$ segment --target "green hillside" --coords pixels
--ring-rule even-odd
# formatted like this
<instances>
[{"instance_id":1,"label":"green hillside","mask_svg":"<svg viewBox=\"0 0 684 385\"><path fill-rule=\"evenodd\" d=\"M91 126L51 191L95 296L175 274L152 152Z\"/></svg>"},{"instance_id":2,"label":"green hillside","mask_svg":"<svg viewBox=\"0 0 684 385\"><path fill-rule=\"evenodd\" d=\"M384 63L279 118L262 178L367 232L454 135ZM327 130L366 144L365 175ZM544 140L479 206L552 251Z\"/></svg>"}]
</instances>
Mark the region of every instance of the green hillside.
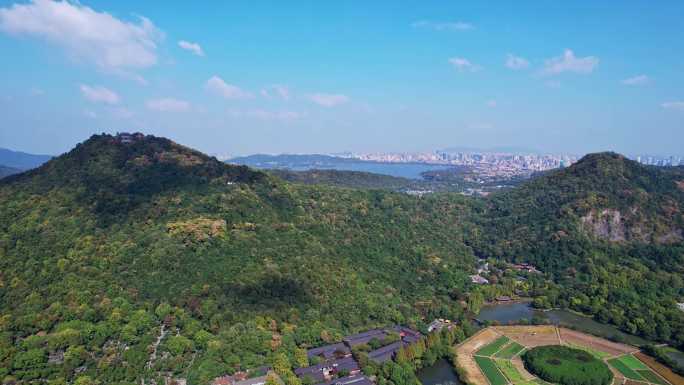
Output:
<instances>
[{"instance_id":1,"label":"green hillside","mask_svg":"<svg viewBox=\"0 0 684 385\"><path fill-rule=\"evenodd\" d=\"M39 378L73 378L75 368L85 366L85 373L107 383L132 383L144 373L170 372L203 383L215 376L272 362L280 344L289 355L299 346L312 346L341 337L343 333L375 325L418 323L421 314L458 317L462 309L448 294L463 291L474 258L462 238L463 218L469 209L465 198L454 196L419 199L399 194L292 185L245 167L230 166L161 138L149 137L125 144L110 135L96 136L36 170L3 180L0 189L0 286L2 345L0 373L26 381ZM160 358L147 370L148 348L159 334L162 321L175 336L162 340ZM49 354L65 354L64 364L47 364Z\"/></svg>"},{"instance_id":2,"label":"green hillside","mask_svg":"<svg viewBox=\"0 0 684 385\"><path fill-rule=\"evenodd\" d=\"M613 153L589 154L573 166L534 179L508 192L494 195L481 205L476 221L481 225L479 237L468 242L480 256L503 258L510 260L532 262L545 272L549 272L560 286L543 292L535 302L540 307L567 307L595 316L600 322L610 322L629 332L655 340L674 340L680 344L684 342L682 312L677 309L675 301L684 297L684 249L682 241L684 193L684 168L661 168L644 166Z\"/></svg>"},{"instance_id":3,"label":"green hillside","mask_svg":"<svg viewBox=\"0 0 684 385\"><path fill-rule=\"evenodd\" d=\"M216 376L266 364L296 365L304 348L338 340L346 333L394 323L421 328L438 317L465 320L467 310L476 310L483 300L514 290L514 277L502 277L497 285L477 288L468 282L477 256L534 262L554 281L533 277L526 285L539 306L563 306L581 310L650 338L684 344L684 324L673 303L684 294L682 275L681 211L681 171L645 168L612 154L592 155L569 168L533 180L516 189L482 200L449 193L417 197L384 191L289 183L272 175L240 166L231 166L160 137L97 135L40 168L0 180L0 379L28 383L48 379L57 385L88 377L103 384L139 384L141 379L188 378L190 384L205 384ZM608 239L581 220L594 210L624 210L624 240Z\"/></svg>"}]
</instances>

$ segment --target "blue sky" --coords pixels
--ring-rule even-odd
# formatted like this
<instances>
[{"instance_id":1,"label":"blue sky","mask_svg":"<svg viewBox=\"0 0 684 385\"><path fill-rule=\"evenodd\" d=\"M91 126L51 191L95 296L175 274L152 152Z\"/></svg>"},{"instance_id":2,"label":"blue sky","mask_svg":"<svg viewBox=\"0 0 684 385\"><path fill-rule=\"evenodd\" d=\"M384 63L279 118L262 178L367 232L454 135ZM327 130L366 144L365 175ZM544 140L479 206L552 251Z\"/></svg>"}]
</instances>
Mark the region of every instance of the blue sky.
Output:
<instances>
[{"instance_id":1,"label":"blue sky","mask_svg":"<svg viewBox=\"0 0 684 385\"><path fill-rule=\"evenodd\" d=\"M199 4L190 2L86 1L68 3L39 0L31 2L0 1L0 48L4 53L0 67L0 147L53 154L65 151L95 132L137 131L164 136L210 153L239 155L260 152L421 151L457 146L482 147L513 146L543 151L581 153L608 149L626 153L683 154L684 126L684 3L680 1L582 1L562 2L540 1L229 1Z\"/></svg>"}]
</instances>

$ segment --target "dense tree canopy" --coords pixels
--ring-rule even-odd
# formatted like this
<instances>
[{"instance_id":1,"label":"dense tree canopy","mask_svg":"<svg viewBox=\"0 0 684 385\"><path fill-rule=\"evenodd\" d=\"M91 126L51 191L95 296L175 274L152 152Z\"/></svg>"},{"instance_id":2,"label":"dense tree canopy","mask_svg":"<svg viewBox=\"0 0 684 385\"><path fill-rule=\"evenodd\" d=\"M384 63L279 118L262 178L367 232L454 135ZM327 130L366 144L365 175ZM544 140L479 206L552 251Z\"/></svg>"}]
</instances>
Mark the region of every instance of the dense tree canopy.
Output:
<instances>
[{"instance_id":1,"label":"dense tree canopy","mask_svg":"<svg viewBox=\"0 0 684 385\"><path fill-rule=\"evenodd\" d=\"M339 340L344 334L392 324L404 324L423 330L434 317L465 321L468 311L476 312L484 301L519 289L536 298L535 305L570 307L656 340L684 343L684 327L675 303L683 294L681 241L656 242L657 238L681 224L681 192L674 183L681 174L643 171L647 176L625 174L620 186L646 178L633 193L622 195L599 177L588 185L565 184L565 178L585 179L567 170L537 179L516 190L484 200L453 194L437 194L420 198L381 190L340 189L328 186L291 184L247 167L230 166L162 138L146 137L127 143L108 135L98 135L33 171L0 180L0 379L28 383L42 378L57 383L133 384L141 379L184 378L201 385L218 376L270 363L287 384L298 385L291 369L304 364L303 349ZM641 225L649 230L649 242L634 240L613 243L592 235L579 225L589 207L625 209L641 202L622 202L645 194ZM475 288L467 277L474 272L476 257L535 262L546 274L520 282L515 275L502 274L494 285ZM434 342L422 351L405 351L397 363L370 369L396 385L412 382L411 370L444 355L445 344ZM580 191L604 189L600 200ZM607 165L626 161L608 158Z\"/></svg>"}]
</instances>

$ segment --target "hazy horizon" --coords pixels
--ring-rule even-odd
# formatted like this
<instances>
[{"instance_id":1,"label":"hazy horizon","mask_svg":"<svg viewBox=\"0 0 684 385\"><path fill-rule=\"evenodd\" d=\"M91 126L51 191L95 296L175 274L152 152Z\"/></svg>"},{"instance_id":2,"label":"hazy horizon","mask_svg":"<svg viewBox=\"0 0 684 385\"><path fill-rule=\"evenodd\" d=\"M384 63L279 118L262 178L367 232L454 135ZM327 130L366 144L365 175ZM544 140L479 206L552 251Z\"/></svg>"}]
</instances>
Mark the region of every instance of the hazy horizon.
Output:
<instances>
[{"instance_id":1,"label":"hazy horizon","mask_svg":"<svg viewBox=\"0 0 684 385\"><path fill-rule=\"evenodd\" d=\"M5 53L0 89L0 147L32 153L59 155L96 133L141 132L165 137L211 154L382 152L418 152L458 146L479 148L522 147L545 153L583 154L602 150L630 154L680 155L684 132L683 24L684 3L632 1L611 4L582 1L561 4L542 2L512 3L372 2L319 3L238 2L208 6L176 3L161 8L155 3L96 1L69 2L0 0L0 47Z\"/></svg>"}]
</instances>

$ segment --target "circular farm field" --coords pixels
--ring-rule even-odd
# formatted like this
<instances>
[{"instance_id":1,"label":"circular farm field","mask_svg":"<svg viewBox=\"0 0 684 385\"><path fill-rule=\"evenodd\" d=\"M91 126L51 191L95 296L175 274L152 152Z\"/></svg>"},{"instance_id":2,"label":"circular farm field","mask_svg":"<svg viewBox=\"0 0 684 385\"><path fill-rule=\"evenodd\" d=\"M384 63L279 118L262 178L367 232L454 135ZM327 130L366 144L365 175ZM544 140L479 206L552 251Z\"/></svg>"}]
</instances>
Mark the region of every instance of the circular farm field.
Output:
<instances>
[{"instance_id":1,"label":"circular farm field","mask_svg":"<svg viewBox=\"0 0 684 385\"><path fill-rule=\"evenodd\" d=\"M606 364L584 350L558 345L548 345L533 348L525 352L522 357L526 369L533 374L548 382L564 385L608 385L612 383L613 374Z\"/></svg>"}]
</instances>

